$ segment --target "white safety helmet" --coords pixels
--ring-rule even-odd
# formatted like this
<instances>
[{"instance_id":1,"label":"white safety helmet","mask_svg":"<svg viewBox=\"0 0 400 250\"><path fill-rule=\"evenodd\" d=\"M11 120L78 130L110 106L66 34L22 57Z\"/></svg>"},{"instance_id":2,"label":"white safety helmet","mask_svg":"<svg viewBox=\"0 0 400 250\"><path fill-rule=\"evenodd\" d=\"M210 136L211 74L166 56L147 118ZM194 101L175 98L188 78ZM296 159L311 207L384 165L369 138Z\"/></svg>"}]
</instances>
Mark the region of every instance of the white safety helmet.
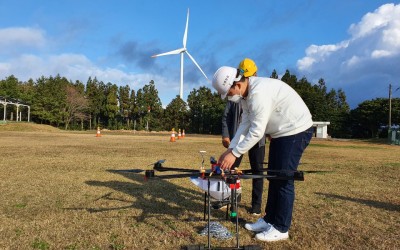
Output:
<instances>
[{"instance_id":1,"label":"white safety helmet","mask_svg":"<svg viewBox=\"0 0 400 250\"><path fill-rule=\"evenodd\" d=\"M222 99L224 99L233 83L240 80L242 76L240 74L237 78L238 69L232 67L224 66L218 69L215 73L212 81L212 85L221 96Z\"/></svg>"}]
</instances>

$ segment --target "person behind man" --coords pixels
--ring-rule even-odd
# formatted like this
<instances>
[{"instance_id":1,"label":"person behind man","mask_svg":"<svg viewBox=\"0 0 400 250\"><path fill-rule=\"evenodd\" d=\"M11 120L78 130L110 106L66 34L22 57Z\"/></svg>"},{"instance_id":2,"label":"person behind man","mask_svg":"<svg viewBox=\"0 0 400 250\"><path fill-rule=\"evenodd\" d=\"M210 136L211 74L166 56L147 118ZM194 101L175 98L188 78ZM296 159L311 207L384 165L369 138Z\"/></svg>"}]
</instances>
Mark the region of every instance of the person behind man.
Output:
<instances>
[{"instance_id":1,"label":"person behind man","mask_svg":"<svg viewBox=\"0 0 400 250\"><path fill-rule=\"evenodd\" d=\"M312 117L308 108L297 92L285 83L277 79L258 77L243 77L237 69L231 67L223 66L216 71L213 78L212 84L224 100L227 95L232 102L240 102L243 110L242 119L237 131L228 148L220 157L218 161L222 169L230 169L236 159L252 148L266 133L272 138L269 146L268 169L281 171L281 175L290 175L291 171L296 171L303 153L310 141L313 133L312 124ZM293 208L295 196L294 180L270 180L269 185L265 216L254 223L246 223L245 228L251 231L257 232L256 239L264 241L273 241L289 239L288 231L291 225Z\"/></svg>"},{"instance_id":2,"label":"person behind man","mask_svg":"<svg viewBox=\"0 0 400 250\"><path fill-rule=\"evenodd\" d=\"M242 110L240 102L236 103L228 100L222 119L222 143L225 148L228 148L231 140L233 139L240 122ZM265 134L261 140L250 149L248 153L252 173L256 175L263 174L263 165L265 154ZM248 213L255 215L260 215L261 213L262 196L264 179L252 179L252 195L251 208ZM248 58L241 61L238 67L240 74L244 76L244 77L257 76L257 67L254 61ZM231 167L234 168L239 167L243 156L239 156Z\"/></svg>"}]
</instances>

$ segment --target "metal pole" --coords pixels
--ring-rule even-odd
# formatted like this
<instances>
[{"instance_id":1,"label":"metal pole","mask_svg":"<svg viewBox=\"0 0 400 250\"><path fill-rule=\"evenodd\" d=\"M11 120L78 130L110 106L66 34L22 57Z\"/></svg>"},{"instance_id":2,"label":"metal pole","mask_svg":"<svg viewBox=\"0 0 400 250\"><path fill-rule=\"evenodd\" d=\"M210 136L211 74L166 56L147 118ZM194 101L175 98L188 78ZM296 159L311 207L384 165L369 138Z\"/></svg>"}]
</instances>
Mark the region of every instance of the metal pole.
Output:
<instances>
[{"instance_id":1,"label":"metal pole","mask_svg":"<svg viewBox=\"0 0 400 250\"><path fill-rule=\"evenodd\" d=\"M147 132L149 132L149 119L150 109L151 109L149 105L148 107L148 112L147 119L147 123L146 128L147 126Z\"/></svg>"},{"instance_id":2,"label":"metal pole","mask_svg":"<svg viewBox=\"0 0 400 250\"><path fill-rule=\"evenodd\" d=\"M392 86L393 85L389 84L389 115L388 128L388 132L391 128L391 107L392 109L391 100L392 90Z\"/></svg>"},{"instance_id":3,"label":"metal pole","mask_svg":"<svg viewBox=\"0 0 400 250\"><path fill-rule=\"evenodd\" d=\"M394 93L398 90L400 89L400 87L396 88L393 92Z\"/></svg>"},{"instance_id":4,"label":"metal pole","mask_svg":"<svg viewBox=\"0 0 400 250\"><path fill-rule=\"evenodd\" d=\"M4 112L3 117L3 121L6 121L6 110L7 104L5 101L3 105L4 105Z\"/></svg>"},{"instance_id":5,"label":"metal pole","mask_svg":"<svg viewBox=\"0 0 400 250\"><path fill-rule=\"evenodd\" d=\"M20 105L16 104L17 109L16 114L16 120L18 123L19 119L19 106Z\"/></svg>"}]
</instances>

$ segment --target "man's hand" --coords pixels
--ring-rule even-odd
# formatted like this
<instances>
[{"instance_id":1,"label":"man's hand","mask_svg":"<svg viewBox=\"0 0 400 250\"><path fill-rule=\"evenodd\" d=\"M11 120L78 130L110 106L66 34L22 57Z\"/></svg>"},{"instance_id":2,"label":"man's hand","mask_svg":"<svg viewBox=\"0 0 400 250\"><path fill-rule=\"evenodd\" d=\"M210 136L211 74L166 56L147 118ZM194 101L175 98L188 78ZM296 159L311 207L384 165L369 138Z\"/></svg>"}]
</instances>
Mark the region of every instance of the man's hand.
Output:
<instances>
[{"instance_id":1,"label":"man's hand","mask_svg":"<svg viewBox=\"0 0 400 250\"><path fill-rule=\"evenodd\" d=\"M225 170L229 170L234 163L236 159L232 152L232 149L228 149L220 156L219 161L221 169Z\"/></svg>"},{"instance_id":2,"label":"man's hand","mask_svg":"<svg viewBox=\"0 0 400 250\"><path fill-rule=\"evenodd\" d=\"M222 139L222 143L225 148L228 148L230 144L230 140L229 137L223 137Z\"/></svg>"}]
</instances>

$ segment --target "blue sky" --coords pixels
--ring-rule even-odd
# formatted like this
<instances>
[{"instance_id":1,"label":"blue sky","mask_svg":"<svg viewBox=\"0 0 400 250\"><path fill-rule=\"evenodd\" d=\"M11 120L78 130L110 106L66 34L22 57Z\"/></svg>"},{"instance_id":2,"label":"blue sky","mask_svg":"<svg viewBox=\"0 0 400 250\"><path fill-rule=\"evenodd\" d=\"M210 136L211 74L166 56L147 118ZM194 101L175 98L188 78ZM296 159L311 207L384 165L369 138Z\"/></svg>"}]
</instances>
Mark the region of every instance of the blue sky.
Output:
<instances>
[{"instance_id":1,"label":"blue sky","mask_svg":"<svg viewBox=\"0 0 400 250\"><path fill-rule=\"evenodd\" d=\"M90 75L106 83L110 82L120 85L127 85L137 91L151 80L155 81L163 107L179 94L180 78L180 56L174 55L152 58L151 55L181 48L188 7L190 12L187 49L210 79L219 67L225 65L236 67L243 58L250 57L257 63L259 76L269 76L274 68L280 76L288 69L299 78L305 76L311 83L317 83L318 79L323 78L329 89L343 89L352 108L362 101L378 97L388 97L388 85L393 84L393 90L400 86L400 1L358 0L251 0L247 1L227 0L156 0L150 1L122 0L108 1L102 0L70 1L62 0L53 1L43 0L30 1L12 0L0 0L0 80L12 74L22 81L59 74L73 81L79 80L85 83ZM184 100L193 88L211 85L186 55L184 69ZM393 97L400 97L400 90L393 93Z\"/></svg>"}]
</instances>

